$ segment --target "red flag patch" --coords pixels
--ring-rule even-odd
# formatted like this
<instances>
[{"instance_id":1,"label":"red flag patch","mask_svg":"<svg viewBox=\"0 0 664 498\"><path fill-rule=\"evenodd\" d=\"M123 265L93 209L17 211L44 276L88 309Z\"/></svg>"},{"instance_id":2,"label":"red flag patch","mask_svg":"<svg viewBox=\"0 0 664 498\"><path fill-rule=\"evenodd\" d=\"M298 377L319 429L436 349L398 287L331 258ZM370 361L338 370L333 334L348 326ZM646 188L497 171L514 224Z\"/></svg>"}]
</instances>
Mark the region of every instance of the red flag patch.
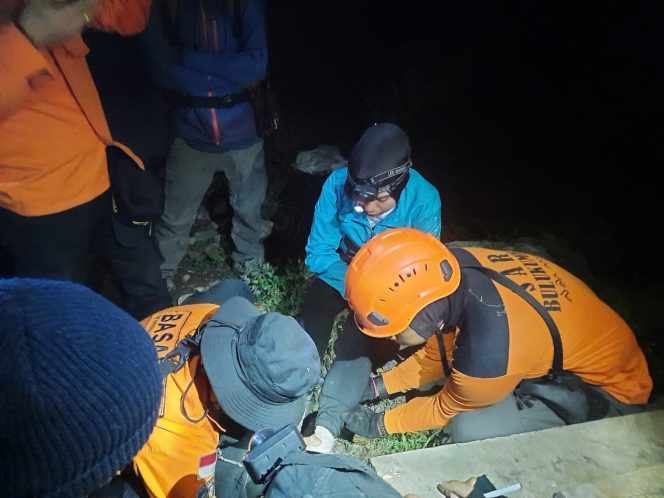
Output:
<instances>
[{"instance_id":1,"label":"red flag patch","mask_svg":"<svg viewBox=\"0 0 664 498\"><path fill-rule=\"evenodd\" d=\"M199 462L198 479L203 479L210 476L214 474L215 470L217 454L215 450L214 452L200 456Z\"/></svg>"}]
</instances>

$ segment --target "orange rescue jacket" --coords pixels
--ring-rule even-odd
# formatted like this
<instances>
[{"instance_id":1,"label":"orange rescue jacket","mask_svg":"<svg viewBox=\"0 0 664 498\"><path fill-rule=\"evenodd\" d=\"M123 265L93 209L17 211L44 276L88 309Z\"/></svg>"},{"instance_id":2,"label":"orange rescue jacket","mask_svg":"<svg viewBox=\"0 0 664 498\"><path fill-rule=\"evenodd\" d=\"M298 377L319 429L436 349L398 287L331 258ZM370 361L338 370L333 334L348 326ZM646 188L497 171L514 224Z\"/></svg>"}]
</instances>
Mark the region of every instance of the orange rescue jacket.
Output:
<instances>
[{"instance_id":1,"label":"orange rescue jacket","mask_svg":"<svg viewBox=\"0 0 664 498\"><path fill-rule=\"evenodd\" d=\"M141 478L150 496L156 498L188 498L213 496L216 449L219 443L219 432L224 430L206 414L204 403L209 397L210 387L205 374L196 375L201 367L200 355L196 354L189 358L183 367L166 377L164 381L164 393L159 415L155 428L148 441L133 460L134 470ZM159 359L163 358L184 338L195 333L200 325L209 319L219 307L211 304L199 304L169 308L149 316L141 322L153 339Z\"/></svg>"},{"instance_id":2,"label":"orange rescue jacket","mask_svg":"<svg viewBox=\"0 0 664 498\"><path fill-rule=\"evenodd\" d=\"M36 216L57 213L80 205L93 199L109 188L105 151L106 145L114 145L123 149L143 168L141 161L125 146L114 141L109 130L99 97L85 59L88 49L79 35L63 43L39 50L12 24L0 25L0 206L23 216ZM102 0L100 10L91 24L92 28L127 35L135 34L143 30L147 22L151 0Z\"/></svg>"},{"instance_id":3,"label":"orange rescue jacket","mask_svg":"<svg viewBox=\"0 0 664 498\"><path fill-rule=\"evenodd\" d=\"M447 355L452 368L450 377L439 393L433 396L416 398L387 412L385 416L385 425L389 433L417 431L445 426L456 413L485 407L498 402L510 393L522 379L545 376L552 367L553 345L549 330L540 315L525 300L478 271L462 267L462 277L469 283L461 319L456 332L444 333ZM579 279L550 261L529 254L480 248L453 249L461 264L478 264L501 272L530 292L549 312L559 329L563 342L564 369L575 373L589 383L601 387L620 401L630 404L645 404L652 389L652 383L645 358L629 326ZM434 334L427 342L425 347L382 376L388 393L404 392L444 377L437 340Z\"/></svg>"}]
</instances>

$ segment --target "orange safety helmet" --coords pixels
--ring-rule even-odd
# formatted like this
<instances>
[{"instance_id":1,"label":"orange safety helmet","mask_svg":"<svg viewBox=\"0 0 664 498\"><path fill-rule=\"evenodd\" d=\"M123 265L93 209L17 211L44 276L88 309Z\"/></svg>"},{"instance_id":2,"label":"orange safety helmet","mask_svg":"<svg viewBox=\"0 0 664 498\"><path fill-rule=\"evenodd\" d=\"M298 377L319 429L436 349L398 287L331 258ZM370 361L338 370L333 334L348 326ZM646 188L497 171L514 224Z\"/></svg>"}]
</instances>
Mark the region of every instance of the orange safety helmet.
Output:
<instances>
[{"instance_id":1,"label":"orange safety helmet","mask_svg":"<svg viewBox=\"0 0 664 498\"><path fill-rule=\"evenodd\" d=\"M413 228L394 228L381 233L364 244L351 261L346 276L346 292L349 304L355 313L355 321L362 332L373 337L389 337L405 331L417 313L431 303L452 294L460 284L461 274L458 260L446 246L432 235Z\"/></svg>"}]
</instances>

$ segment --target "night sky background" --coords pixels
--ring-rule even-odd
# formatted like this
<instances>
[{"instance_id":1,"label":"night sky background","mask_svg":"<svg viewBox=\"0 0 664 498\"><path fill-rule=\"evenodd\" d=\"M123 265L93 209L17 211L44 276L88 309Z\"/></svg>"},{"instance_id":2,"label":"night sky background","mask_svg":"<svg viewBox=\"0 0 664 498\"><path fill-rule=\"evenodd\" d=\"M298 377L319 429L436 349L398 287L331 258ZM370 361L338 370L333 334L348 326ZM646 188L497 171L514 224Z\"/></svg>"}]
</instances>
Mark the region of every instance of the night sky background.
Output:
<instances>
[{"instance_id":1,"label":"night sky background","mask_svg":"<svg viewBox=\"0 0 664 498\"><path fill-rule=\"evenodd\" d=\"M377 121L394 121L412 137L414 166L440 190L443 204L444 240L497 240L517 236L553 240L581 255L594 277L624 289L638 302L641 314L656 316L655 306L661 306L664 265L660 250L662 205L659 178L663 160L662 94L664 90L664 3L652 1L593 2L539 1L493 2L485 0L432 1L322 0L311 1L277 0L267 1L270 48L270 76L279 103L283 127L267 146L276 209L274 234L267 240L268 258L276 262L302 258L314 205L324 179L297 172L290 167L298 150L312 149L319 144L337 144L345 155L365 128ZM139 40L90 33L85 36L92 49L89 58L114 134L156 165L166 153L169 141L162 99L143 71ZM652 341L653 351L662 351L662 324L654 318L639 331L644 341Z\"/></svg>"}]
</instances>

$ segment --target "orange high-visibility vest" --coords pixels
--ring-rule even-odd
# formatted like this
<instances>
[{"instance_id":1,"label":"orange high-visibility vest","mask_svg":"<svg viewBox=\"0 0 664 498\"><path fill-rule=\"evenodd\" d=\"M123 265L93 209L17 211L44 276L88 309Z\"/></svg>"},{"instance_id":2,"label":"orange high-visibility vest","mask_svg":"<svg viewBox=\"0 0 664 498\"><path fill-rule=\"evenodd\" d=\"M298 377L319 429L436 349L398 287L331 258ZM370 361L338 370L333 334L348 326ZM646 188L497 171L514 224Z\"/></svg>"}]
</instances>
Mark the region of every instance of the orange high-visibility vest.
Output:
<instances>
[{"instance_id":1,"label":"orange high-visibility vest","mask_svg":"<svg viewBox=\"0 0 664 498\"><path fill-rule=\"evenodd\" d=\"M89 50L80 35L46 48L39 50L12 24L0 25L0 207L24 216L41 216L60 212L83 204L95 198L109 188L105 149L108 144L120 147L142 168L142 162L126 146L113 141L95 85L89 71L85 57ZM133 35L143 30L148 20L151 0L104 0L90 24L91 28L126 35Z\"/></svg>"},{"instance_id":2,"label":"orange high-visibility vest","mask_svg":"<svg viewBox=\"0 0 664 498\"><path fill-rule=\"evenodd\" d=\"M490 406L507 396L521 380L545 376L552 367L553 345L549 329L540 315L524 299L508 289L468 269L463 275L470 283L466 299L482 309L472 317L465 316L457 333L444 333L448 358L452 365L452 373L441 391L434 396L416 398L385 413L385 425L389 433L417 431L444 426L458 413ZM471 258L481 265L502 273L529 292L547 310L559 329L563 345L564 369L573 372L590 384L600 387L620 401L629 404L645 404L653 387L645 357L627 323L578 278L552 262L534 255L509 251L468 247L454 250L463 267L462 258ZM427 342L425 347L382 376L388 393L404 392L442 378L443 372L437 340L434 335Z\"/></svg>"},{"instance_id":3,"label":"orange high-visibility vest","mask_svg":"<svg viewBox=\"0 0 664 498\"><path fill-rule=\"evenodd\" d=\"M214 482L214 467L216 460L216 449L219 443L219 431L223 429L208 418L202 400L208 400L210 387L205 374L196 375L201 366L200 355L196 354L188 359L182 368L166 377L164 381L164 393L159 416L153 433L133 461L135 472L141 477L150 496L156 498L193 498L213 496ZM219 307L211 304L198 304L169 308L149 316L141 322L154 341L159 360L172 351L182 339L195 333L200 325L209 319Z\"/></svg>"}]
</instances>

